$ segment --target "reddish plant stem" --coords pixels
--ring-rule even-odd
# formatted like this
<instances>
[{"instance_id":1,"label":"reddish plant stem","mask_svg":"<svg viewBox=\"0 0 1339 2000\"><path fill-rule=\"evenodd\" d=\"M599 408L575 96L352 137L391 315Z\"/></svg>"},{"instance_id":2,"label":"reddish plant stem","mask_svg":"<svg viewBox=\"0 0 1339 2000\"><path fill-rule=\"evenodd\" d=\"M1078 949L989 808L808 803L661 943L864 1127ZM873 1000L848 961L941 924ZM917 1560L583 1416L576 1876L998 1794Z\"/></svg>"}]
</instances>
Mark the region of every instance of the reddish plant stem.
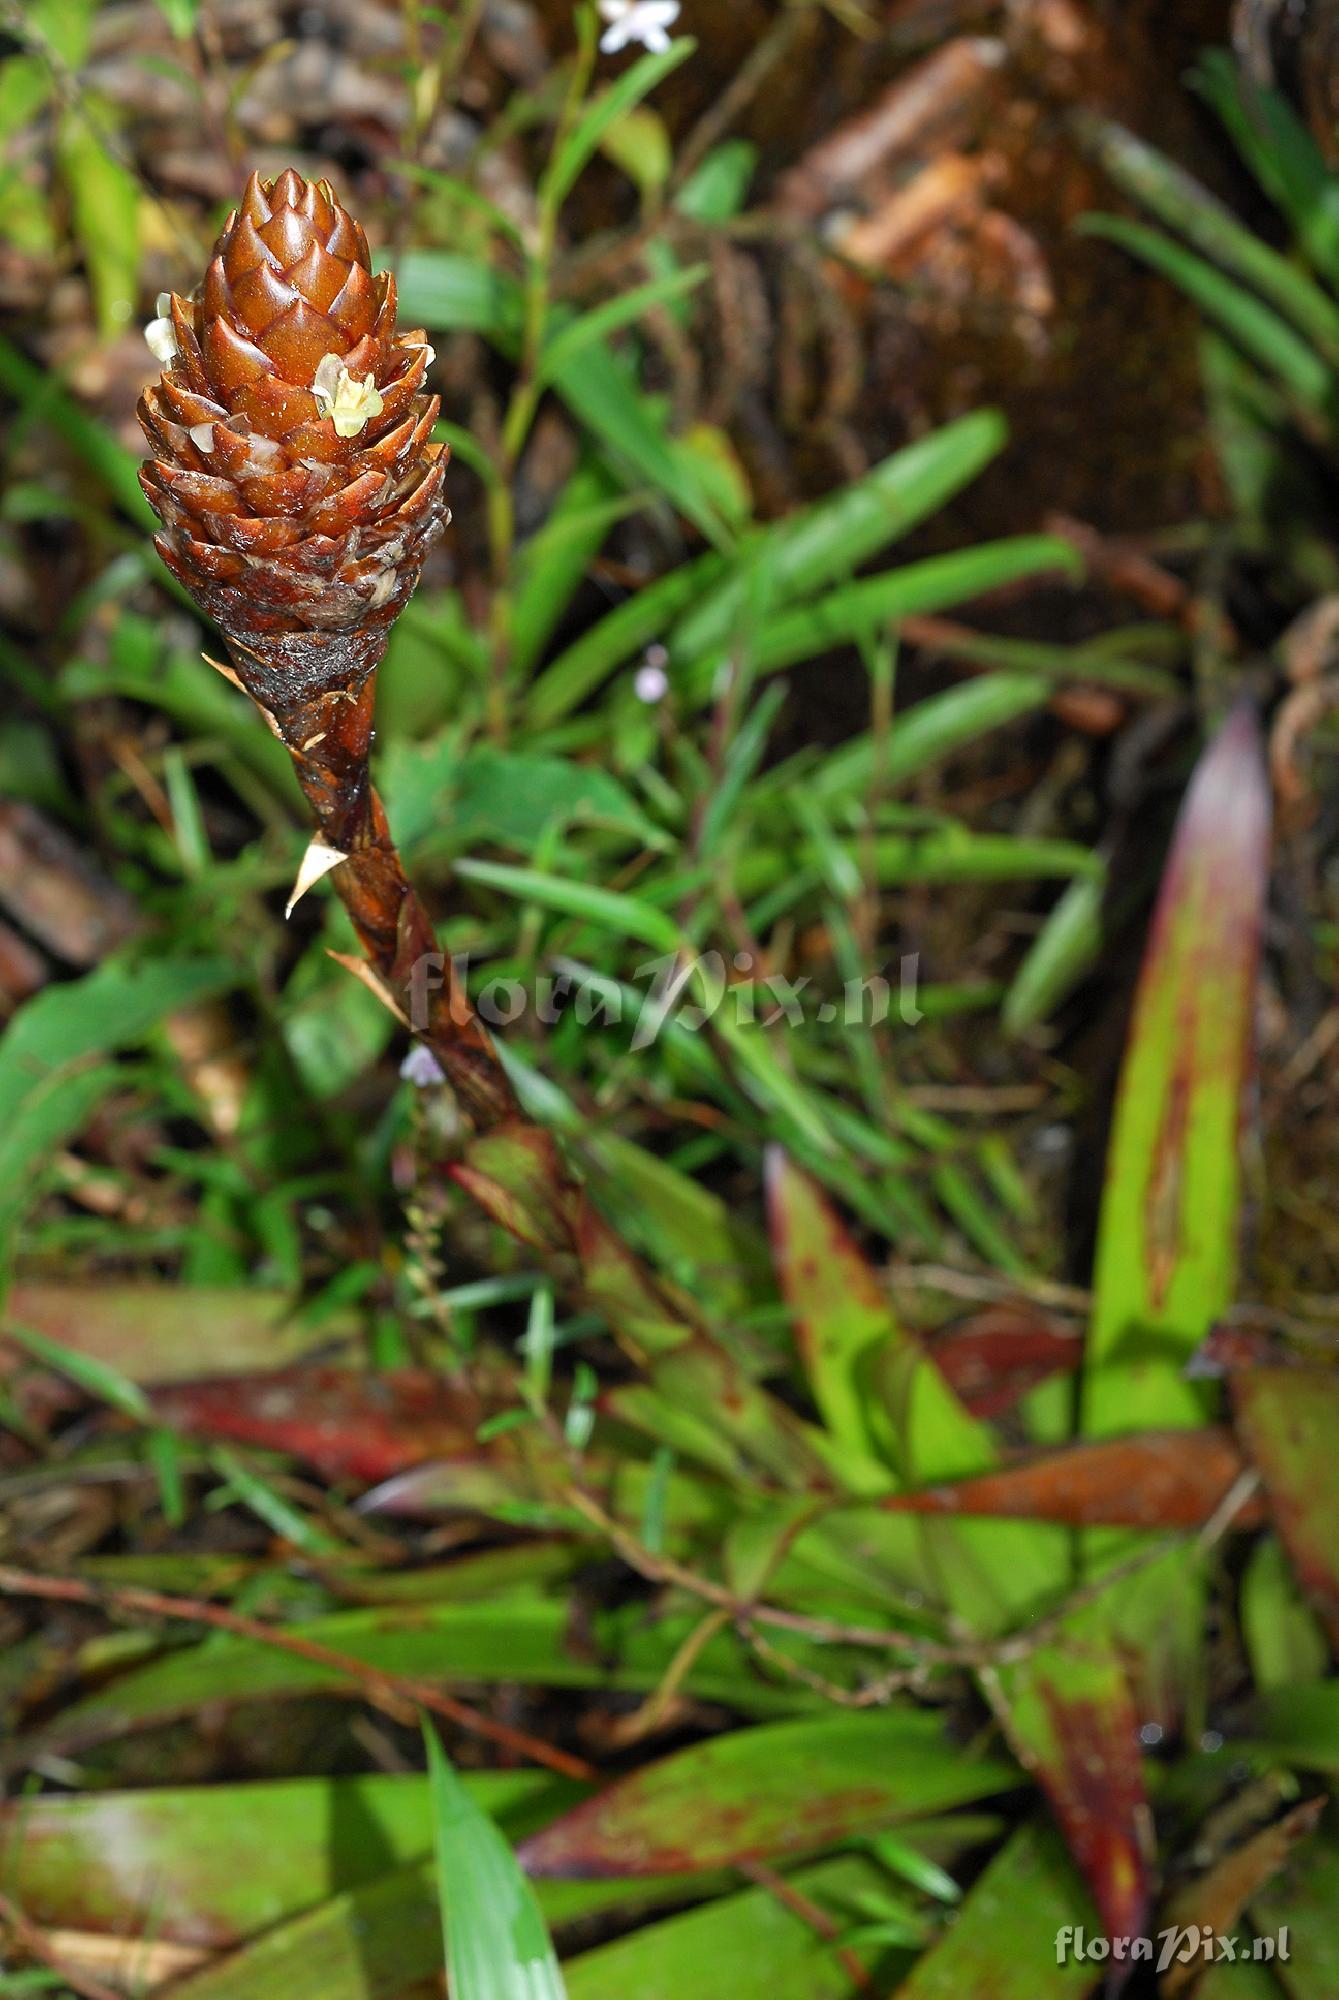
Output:
<instances>
[{"instance_id":1,"label":"reddish plant stem","mask_svg":"<svg viewBox=\"0 0 1339 2000\"><path fill-rule=\"evenodd\" d=\"M500 1722L442 1692L433 1682L376 1668L349 1655L204 1600L173 1596L138 1586L100 1586L85 1579L47 1575L0 1564L0 1594L82 1604L130 1616L173 1619L205 1625L324 1667L357 1684L369 1701L401 1723L420 1706L510 1751L567 1777L588 1781L599 1775L593 1766L530 1735Z\"/></svg>"},{"instance_id":2,"label":"reddish plant stem","mask_svg":"<svg viewBox=\"0 0 1339 2000\"><path fill-rule=\"evenodd\" d=\"M122 1994L93 1977L70 1966L51 1944L43 1930L29 1919L8 1896L0 1894L0 1927L8 1930L18 1948L27 1956L57 1975L66 1986L83 2000L125 2000Z\"/></svg>"},{"instance_id":3,"label":"reddish plant stem","mask_svg":"<svg viewBox=\"0 0 1339 2000\"><path fill-rule=\"evenodd\" d=\"M441 953L431 924L407 876L369 770L377 673L369 671L357 691L338 687L280 703L273 701L274 679L260 685L254 663L241 648L230 645L240 682L264 710L292 758L298 781L313 811L324 843L349 857L331 875L372 968L393 1001L439 1062L469 1115L481 1130L522 1115L510 1081L451 961Z\"/></svg>"}]
</instances>

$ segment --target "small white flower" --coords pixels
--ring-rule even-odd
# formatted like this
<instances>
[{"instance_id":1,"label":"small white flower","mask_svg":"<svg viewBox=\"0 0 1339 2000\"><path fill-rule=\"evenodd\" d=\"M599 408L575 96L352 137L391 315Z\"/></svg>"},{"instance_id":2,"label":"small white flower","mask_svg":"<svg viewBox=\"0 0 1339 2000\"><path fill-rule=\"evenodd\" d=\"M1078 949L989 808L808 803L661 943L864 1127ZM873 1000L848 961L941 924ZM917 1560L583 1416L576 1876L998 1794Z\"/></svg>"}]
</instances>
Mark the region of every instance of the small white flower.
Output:
<instances>
[{"instance_id":1,"label":"small white flower","mask_svg":"<svg viewBox=\"0 0 1339 2000\"><path fill-rule=\"evenodd\" d=\"M618 53L634 42L640 42L653 53L665 53L671 45L668 30L677 20L681 10L679 0L598 0L598 10L602 18L610 24L601 40L600 49L607 54Z\"/></svg>"},{"instance_id":2,"label":"small white flower","mask_svg":"<svg viewBox=\"0 0 1339 2000\"><path fill-rule=\"evenodd\" d=\"M353 377L337 355L328 352L318 365L313 382L313 392L324 415L331 417L337 436L347 439L354 436L382 411L384 405L373 376L369 373L360 382Z\"/></svg>"},{"instance_id":3,"label":"small white flower","mask_svg":"<svg viewBox=\"0 0 1339 2000\"><path fill-rule=\"evenodd\" d=\"M156 316L145 328L145 339L150 350L162 369L167 369L178 356L179 350L175 329L171 316L171 295L165 292L159 294L156 301Z\"/></svg>"},{"instance_id":4,"label":"small white flower","mask_svg":"<svg viewBox=\"0 0 1339 2000\"><path fill-rule=\"evenodd\" d=\"M663 645L656 644L647 649L643 663L634 677L634 691L638 700L648 705L655 705L664 700L670 689L670 681L666 669L670 656Z\"/></svg>"}]
</instances>

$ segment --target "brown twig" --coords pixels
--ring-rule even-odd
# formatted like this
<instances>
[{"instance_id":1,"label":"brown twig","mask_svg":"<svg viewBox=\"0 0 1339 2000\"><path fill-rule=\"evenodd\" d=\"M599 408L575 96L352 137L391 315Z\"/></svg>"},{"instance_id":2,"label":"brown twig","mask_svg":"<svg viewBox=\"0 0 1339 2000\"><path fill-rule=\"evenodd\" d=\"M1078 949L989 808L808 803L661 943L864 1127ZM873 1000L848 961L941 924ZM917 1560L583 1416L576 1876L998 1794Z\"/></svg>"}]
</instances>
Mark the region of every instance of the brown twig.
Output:
<instances>
[{"instance_id":1,"label":"brown twig","mask_svg":"<svg viewBox=\"0 0 1339 2000\"><path fill-rule=\"evenodd\" d=\"M841 1933L838 1924L817 1904L793 1884L760 1861L740 1863L738 1872L771 1895L826 1943L835 1944ZM838 1946L836 1955L858 1992L869 1993L874 1990L871 1972L851 1948Z\"/></svg>"},{"instance_id":2,"label":"brown twig","mask_svg":"<svg viewBox=\"0 0 1339 2000\"><path fill-rule=\"evenodd\" d=\"M844 1706L875 1706L891 1694L920 1682L931 1667L979 1670L1017 1663L1056 1637L1067 1620L1122 1581L1187 1543L1187 1536L1176 1532L1141 1545L1123 1560L1089 1579L1025 1628L991 1640L941 1641L900 1628L853 1625L739 1597L738 1593L645 1546L607 1512L595 1497L572 1484L565 1488L563 1498L596 1526L626 1563L648 1582L683 1590L727 1615L744 1641L771 1664L777 1664L778 1652L759 1637L757 1626L786 1632L816 1644L911 1655L910 1664L847 1691L791 1661L782 1670ZM1225 1534L1259 1482L1250 1471L1237 1481L1209 1522L1193 1537L1197 1554L1203 1557Z\"/></svg>"},{"instance_id":3,"label":"brown twig","mask_svg":"<svg viewBox=\"0 0 1339 2000\"><path fill-rule=\"evenodd\" d=\"M84 2000L123 2000L123 1996L90 1975L76 1970L63 1960L51 1946L44 1931L28 1919L8 1896L0 1894L0 1922L9 1932L21 1950L56 1974L70 1989Z\"/></svg>"},{"instance_id":4,"label":"brown twig","mask_svg":"<svg viewBox=\"0 0 1339 2000\"><path fill-rule=\"evenodd\" d=\"M52 1576L0 1564L0 1594L87 1605L123 1615L180 1620L208 1626L322 1666L357 1684L367 1700L399 1722L412 1718L413 1710L421 1707L561 1775L588 1781L598 1776L591 1764L496 1720L442 1692L432 1681L376 1668L349 1655L204 1600L173 1596L134 1585L98 1585L84 1579Z\"/></svg>"}]
</instances>

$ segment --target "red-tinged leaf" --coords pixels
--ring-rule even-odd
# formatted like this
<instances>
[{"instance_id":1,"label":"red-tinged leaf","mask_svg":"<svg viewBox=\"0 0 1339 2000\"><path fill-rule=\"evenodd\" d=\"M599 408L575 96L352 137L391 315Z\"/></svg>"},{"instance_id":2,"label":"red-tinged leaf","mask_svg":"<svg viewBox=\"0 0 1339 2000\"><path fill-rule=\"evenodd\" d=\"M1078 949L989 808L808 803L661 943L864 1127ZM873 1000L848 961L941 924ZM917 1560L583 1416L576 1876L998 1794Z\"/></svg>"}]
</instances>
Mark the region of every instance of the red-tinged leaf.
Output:
<instances>
[{"instance_id":1,"label":"red-tinged leaf","mask_svg":"<svg viewBox=\"0 0 1339 2000\"><path fill-rule=\"evenodd\" d=\"M1152 1819L1145 1794L1139 1744L1140 1721L1125 1666L1099 1628L1094 1640L1074 1630L1017 1665L1000 1669L1001 1717L1012 1748L1045 1792L1069 1848L1092 1892L1106 1936L1138 1936L1145 1931L1151 1898Z\"/></svg>"},{"instance_id":2,"label":"red-tinged leaf","mask_svg":"<svg viewBox=\"0 0 1339 2000\"><path fill-rule=\"evenodd\" d=\"M701 1454L707 1463L730 1476L742 1475L795 1491L831 1492L832 1479L816 1433L772 1394L748 1378L724 1351L699 1338L663 1357L652 1372L650 1397L641 1392L641 1385L611 1392L604 1402L610 1413L659 1436L677 1449L676 1438L654 1430L657 1412L715 1432L721 1456Z\"/></svg>"},{"instance_id":3,"label":"red-tinged leaf","mask_svg":"<svg viewBox=\"0 0 1339 2000\"><path fill-rule=\"evenodd\" d=\"M1072 1609L1057 1635L1019 1662L980 1677L1015 1753L1042 1785L1103 1916L1106 1933L1140 1931L1132 1920L1116 1924L1110 1911L1130 1907L1148 1892L1148 1829L1151 1823L1139 1757L1138 1730L1153 1723L1166 1735L1179 1727L1187 1688L1193 1686L1205 1625L1203 1565L1192 1547L1176 1546L1126 1573L1118 1569L1105 1589Z\"/></svg>"},{"instance_id":4,"label":"red-tinged leaf","mask_svg":"<svg viewBox=\"0 0 1339 2000\"><path fill-rule=\"evenodd\" d=\"M769 1162L769 1208L778 1271L814 1394L833 1439L833 1473L856 1493L885 1494L890 1486L967 1477L996 1469L1000 1450L992 1431L968 1412L920 1341L900 1324L872 1269L818 1186L777 1151ZM1005 1630L1063 1581L1066 1554L1041 1526L967 1520L925 1524L923 1587L943 1598L966 1626L981 1632Z\"/></svg>"},{"instance_id":5,"label":"red-tinged leaf","mask_svg":"<svg viewBox=\"0 0 1339 2000\"><path fill-rule=\"evenodd\" d=\"M1108 1158L1085 1368L1083 1422L1090 1438L1204 1423L1208 1398L1184 1367L1233 1296L1239 1205L1238 1129L1251 1062L1256 973L1268 873L1270 802L1258 728L1248 706L1235 711L1200 759L1178 822L1141 972ZM1185 1653L1197 1644L1203 1567L1187 1555L1119 1580L1057 1641L1000 1677L1001 1715L1016 1752L1039 1776L1096 1898L1108 1933L1139 1933L1147 1909L1146 1808L1135 1735L1141 1711L1168 1726L1189 1676ZM1108 1559L1120 1531L1097 1528L1084 1537L1090 1567Z\"/></svg>"},{"instance_id":6,"label":"red-tinged leaf","mask_svg":"<svg viewBox=\"0 0 1339 2000\"><path fill-rule=\"evenodd\" d=\"M1034 1388L1057 1375L1073 1372L1080 1364L1083 1344L1074 1328L1023 1299L988 1306L936 1334L930 1346L931 1356L966 1408L978 1418L992 1419L1004 1414Z\"/></svg>"},{"instance_id":7,"label":"red-tinged leaf","mask_svg":"<svg viewBox=\"0 0 1339 2000\"><path fill-rule=\"evenodd\" d=\"M665 1353L692 1337L698 1316L691 1302L680 1297L661 1281L653 1280L644 1266L588 1199L581 1199L575 1221L575 1247L579 1259L583 1294L594 1309L602 1314L624 1343L639 1358Z\"/></svg>"},{"instance_id":8,"label":"red-tinged leaf","mask_svg":"<svg viewBox=\"0 0 1339 2000\"><path fill-rule=\"evenodd\" d=\"M1233 1373L1229 1378L1237 1424L1247 1451L1259 1469L1278 1531L1298 1579L1324 1625L1332 1646L1339 1648L1339 1376L1335 1372L1289 1368L1256 1368Z\"/></svg>"},{"instance_id":9,"label":"red-tinged leaf","mask_svg":"<svg viewBox=\"0 0 1339 2000\"><path fill-rule=\"evenodd\" d=\"M939 1718L928 1712L909 1707L754 1727L719 1736L658 1761L611 1785L523 1843L520 1856L531 1875L583 1878L689 1872L785 1854L811 1853L861 1832L987 1796L1015 1785L1018 1775L1009 1763L967 1755L950 1744Z\"/></svg>"},{"instance_id":10,"label":"red-tinged leaf","mask_svg":"<svg viewBox=\"0 0 1339 2000\"><path fill-rule=\"evenodd\" d=\"M997 1472L886 1497L881 1504L886 1510L911 1513L984 1515L1055 1522L1075 1527L1108 1526L1152 1529L1195 1528L1208 1520L1244 1471L1244 1462L1227 1430L1212 1429L1196 1433L1173 1431L1081 1442L1034 1455ZM1262 1508L1248 1503L1235 1518L1240 1528L1260 1525Z\"/></svg>"},{"instance_id":11,"label":"red-tinged leaf","mask_svg":"<svg viewBox=\"0 0 1339 2000\"><path fill-rule=\"evenodd\" d=\"M217 1377L155 1390L150 1399L156 1414L166 1424L196 1436L223 1439L289 1453L305 1460L329 1479L375 1484L427 1459L487 1463L491 1454L476 1442L476 1431L486 1412L477 1394L423 1370L362 1375L334 1368L301 1368L268 1374Z\"/></svg>"},{"instance_id":12,"label":"red-tinged leaf","mask_svg":"<svg viewBox=\"0 0 1339 2000\"><path fill-rule=\"evenodd\" d=\"M1094 1913L1086 1891L1053 1828L1034 1824L1018 1828L972 1887L956 1919L939 1942L920 1958L905 1981L897 1987L896 2000L1080 2000L1094 1985L1094 1964L1074 1951L1075 1933L1094 1935Z\"/></svg>"},{"instance_id":13,"label":"red-tinged leaf","mask_svg":"<svg viewBox=\"0 0 1339 2000\"><path fill-rule=\"evenodd\" d=\"M874 1358L899 1337L891 1305L870 1267L823 1194L778 1146L768 1151L766 1179L769 1223L778 1276L792 1314L799 1351L817 1407L838 1446L852 1461L846 1476L856 1491L878 1491L889 1483L868 1418L869 1372Z\"/></svg>"},{"instance_id":14,"label":"red-tinged leaf","mask_svg":"<svg viewBox=\"0 0 1339 2000\"><path fill-rule=\"evenodd\" d=\"M1249 705L1235 709L1201 757L1178 821L1148 941L1120 1085L1107 1169L1094 1283L1095 1306L1085 1359L1084 1425L1090 1435L1201 1422L1206 1408L1203 1390L1183 1377L1184 1364L1233 1297L1239 1217L1239 1123L1251 1065L1257 967L1269 865L1270 797L1257 722Z\"/></svg>"},{"instance_id":15,"label":"red-tinged leaf","mask_svg":"<svg viewBox=\"0 0 1339 2000\"><path fill-rule=\"evenodd\" d=\"M814 1399L839 1450L841 1470L853 1489L869 1493L888 1489L890 1465L906 1480L954 1477L985 1468L995 1456L992 1438L965 1409L914 1335L901 1326L875 1273L822 1190L777 1147L768 1157L767 1184L770 1227L778 1273Z\"/></svg>"},{"instance_id":16,"label":"red-tinged leaf","mask_svg":"<svg viewBox=\"0 0 1339 2000\"><path fill-rule=\"evenodd\" d=\"M450 1175L500 1226L534 1249L550 1252L571 1248L570 1196L556 1139L543 1128L517 1121L501 1124L470 1143L464 1159L447 1168Z\"/></svg>"},{"instance_id":17,"label":"red-tinged leaf","mask_svg":"<svg viewBox=\"0 0 1339 2000\"><path fill-rule=\"evenodd\" d=\"M37 1283L12 1286L4 1309L5 1322L26 1326L66 1347L107 1364L137 1384L166 1383L190 1379L225 1365L240 1371L281 1369L356 1332L356 1323L348 1313L329 1315L312 1324L295 1316L291 1296L254 1289L197 1288L143 1283L90 1285ZM0 1341L0 1376L32 1363L22 1350Z\"/></svg>"}]
</instances>

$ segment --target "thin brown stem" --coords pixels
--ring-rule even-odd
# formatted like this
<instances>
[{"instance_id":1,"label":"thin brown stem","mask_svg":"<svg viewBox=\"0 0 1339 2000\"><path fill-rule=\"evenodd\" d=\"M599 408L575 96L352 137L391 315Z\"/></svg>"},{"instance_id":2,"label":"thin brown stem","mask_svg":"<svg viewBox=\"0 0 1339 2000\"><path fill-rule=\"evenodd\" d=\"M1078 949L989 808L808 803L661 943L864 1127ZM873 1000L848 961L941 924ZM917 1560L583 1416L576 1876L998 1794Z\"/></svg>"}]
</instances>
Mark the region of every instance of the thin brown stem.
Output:
<instances>
[{"instance_id":1,"label":"thin brown stem","mask_svg":"<svg viewBox=\"0 0 1339 2000\"><path fill-rule=\"evenodd\" d=\"M25 1916L8 1896L0 1894L0 1923L23 1953L55 1973L69 1989L85 2000L124 2000L122 1995L93 1977L70 1966L50 1943L44 1931Z\"/></svg>"},{"instance_id":2,"label":"thin brown stem","mask_svg":"<svg viewBox=\"0 0 1339 2000\"><path fill-rule=\"evenodd\" d=\"M265 711L292 758L298 781L313 811L324 843L347 857L332 877L372 968L396 1007L435 1055L470 1116L482 1130L520 1115L520 1107L488 1034L472 1008L457 969L439 948L435 932L406 874L370 773L376 677L374 668L356 690L333 688L287 702L275 702L273 681L263 691L272 697ZM258 701L254 662L233 648L239 680Z\"/></svg>"},{"instance_id":3,"label":"thin brown stem","mask_svg":"<svg viewBox=\"0 0 1339 2000\"><path fill-rule=\"evenodd\" d=\"M792 1883L761 1862L740 1863L740 1873L771 1895L826 1943L834 1944L840 1935L840 1928L833 1918ZM872 1976L856 1953L847 1947L838 1947L836 1955L859 1993L873 1992Z\"/></svg>"},{"instance_id":4,"label":"thin brown stem","mask_svg":"<svg viewBox=\"0 0 1339 2000\"><path fill-rule=\"evenodd\" d=\"M377 1668L329 1647L204 1600L174 1596L134 1585L98 1585L85 1579L47 1575L0 1564L0 1594L87 1605L128 1616L179 1620L208 1626L324 1667L357 1685L367 1700L399 1722L412 1720L415 1708L423 1708L505 1749L566 1776L589 1781L598 1775L589 1763L496 1720L446 1694L430 1681Z\"/></svg>"}]
</instances>

